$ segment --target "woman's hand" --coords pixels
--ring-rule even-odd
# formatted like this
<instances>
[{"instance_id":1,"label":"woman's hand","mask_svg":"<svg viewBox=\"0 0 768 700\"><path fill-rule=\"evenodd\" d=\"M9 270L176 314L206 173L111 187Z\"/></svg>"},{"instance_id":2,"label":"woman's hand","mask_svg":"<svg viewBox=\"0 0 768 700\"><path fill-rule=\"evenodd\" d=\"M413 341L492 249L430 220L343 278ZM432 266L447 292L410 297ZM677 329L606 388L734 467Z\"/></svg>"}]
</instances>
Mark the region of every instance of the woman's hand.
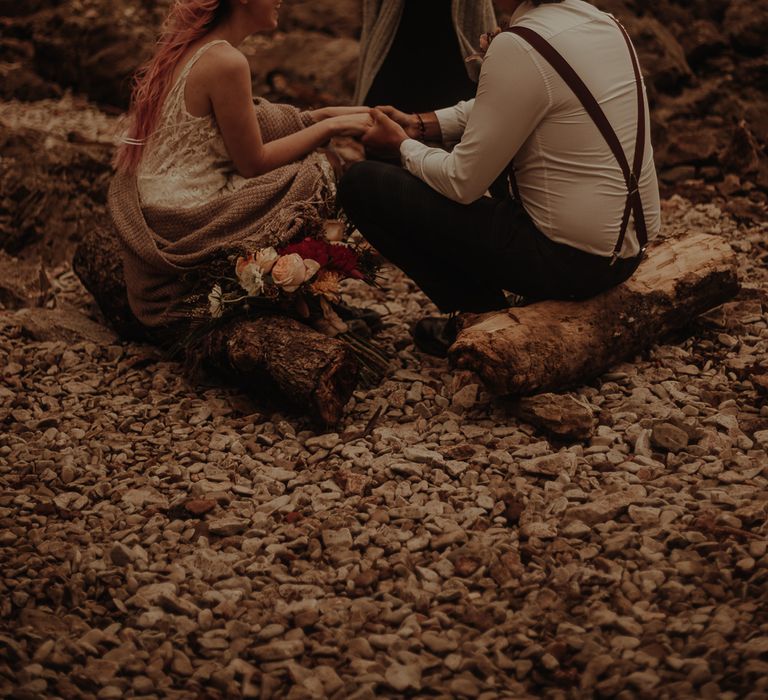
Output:
<instances>
[{"instance_id":1,"label":"woman's hand","mask_svg":"<svg viewBox=\"0 0 768 700\"><path fill-rule=\"evenodd\" d=\"M489 48L494 38L499 35L502 31L500 27L496 27L494 30L481 35L479 41L481 52L484 55Z\"/></svg>"},{"instance_id":2,"label":"woman's hand","mask_svg":"<svg viewBox=\"0 0 768 700\"><path fill-rule=\"evenodd\" d=\"M416 139L420 138L420 133L418 117L414 114L405 113L390 105L386 105L375 108L383 113L403 129L409 138Z\"/></svg>"},{"instance_id":3,"label":"woman's hand","mask_svg":"<svg viewBox=\"0 0 768 700\"><path fill-rule=\"evenodd\" d=\"M361 136L367 132L374 124L374 120L371 114L371 110L367 108L365 112L361 112L345 114L328 118L322 122L329 128L331 136Z\"/></svg>"},{"instance_id":4,"label":"woman's hand","mask_svg":"<svg viewBox=\"0 0 768 700\"><path fill-rule=\"evenodd\" d=\"M310 114L316 123L327 119L342 116L347 116L353 114L370 114L371 108L364 106L339 106L335 107L326 107L310 111Z\"/></svg>"}]
</instances>

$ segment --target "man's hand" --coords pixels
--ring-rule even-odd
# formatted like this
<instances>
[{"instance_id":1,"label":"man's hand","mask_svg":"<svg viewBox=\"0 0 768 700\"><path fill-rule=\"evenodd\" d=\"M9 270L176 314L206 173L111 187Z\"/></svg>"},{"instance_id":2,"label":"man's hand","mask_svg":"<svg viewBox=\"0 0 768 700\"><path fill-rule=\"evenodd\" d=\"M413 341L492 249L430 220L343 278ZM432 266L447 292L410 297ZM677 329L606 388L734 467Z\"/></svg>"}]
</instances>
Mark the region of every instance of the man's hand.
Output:
<instances>
[{"instance_id":1,"label":"man's hand","mask_svg":"<svg viewBox=\"0 0 768 700\"><path fill-rule=\"evenodd\" d=\"M410 138L402 126L394 121L379 109L372 110L373 123L361 140L366 149L375 155L388 158L399 158L401 144Z\"/></svg>"},{"instance_id":2,"label":"man's hand","mask_svg":"<svg viewBox=\"0 0 768 700\"><path fill-rule=\"evenodd\" d=\"M390 105L375 107L403 128L409 138L418 139L420 134L418 117L414 114L405 113Z\"/></svg>"}]
</instances>

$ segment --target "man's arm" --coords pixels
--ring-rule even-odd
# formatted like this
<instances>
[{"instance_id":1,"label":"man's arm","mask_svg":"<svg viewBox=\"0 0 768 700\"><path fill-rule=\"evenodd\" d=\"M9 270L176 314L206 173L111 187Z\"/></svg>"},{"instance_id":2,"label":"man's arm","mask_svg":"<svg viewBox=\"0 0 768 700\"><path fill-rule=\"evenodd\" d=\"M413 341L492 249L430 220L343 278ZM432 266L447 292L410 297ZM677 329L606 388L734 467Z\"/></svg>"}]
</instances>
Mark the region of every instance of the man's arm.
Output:
<instances>
[{"instance_id":1,"label":"man's arm","mask_svg":"<svg viewBox=\"0 0 768 700\"><path fill-rule=\"evenodd\" d=\"M442 142L446 145L452 145L460 141L464 133L475 102L474 97L472 100L459 102L458 104L452 107L437 110L434 114L439 126L442 137Z\"/></svg>"},{"instance_id":2,"label":"man's arm","mask_svg":"<svg viewBox=\"0 0 768 700\"><path fill-rule=\"evenodd\" d=\"M481 73L477 96L467 113L466 127L459 143L450 154L441 149L429 148L414 140L402 140L400 150L405 167L440 193L457 202L470 203L482 196L494 180L504 171L550 107L550 96L544 77L530 52L518 37L508 34L497 37L488 52ZM456 129L460 126L459 113L453 112Z\"/></svg>"}]
</instances>

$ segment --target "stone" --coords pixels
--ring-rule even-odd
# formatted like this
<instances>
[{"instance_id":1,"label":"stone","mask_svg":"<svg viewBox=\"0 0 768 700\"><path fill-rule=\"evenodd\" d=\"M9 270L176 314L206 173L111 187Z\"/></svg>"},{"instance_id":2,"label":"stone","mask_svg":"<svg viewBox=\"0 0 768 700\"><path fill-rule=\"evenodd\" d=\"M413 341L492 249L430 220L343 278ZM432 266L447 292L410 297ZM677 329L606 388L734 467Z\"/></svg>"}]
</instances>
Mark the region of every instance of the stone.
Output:
<instances>
[{"instance_id":1,"label":"stone","mask_svg":"<svg viewBox=\"0 0 768 700\"><path fill-rule=\"evenodd\" d=\"M116 566L126 566L134 560L135 556L133 551L121 543L115 543L110 550L110 558Z\"/></svg>"},{"instance_id":2,"label":"stone","mask_svg":"<svg viewBox=\"0 0 768 700\"><path fill-rule=\"evenodd\" d=\"M571 474L576 468L578 461L576 455L570 452L563 451L550 455L545 455L529 460L525 460L520 463L520 467L525 473L552 478L556 478L562 474Z\"/></svg>"},{"instance_id":3,"label":"stone","mask_svg":"<svg viewBox=\"0 0 768 700\"><path fill-rule=\"evenodd\" d=\"M395 662L386 669L385 676L386 682L394 689L399 692L403 692L408 689L421 690L421 670L419 666L415 664L402 664Z\"/></svg>"},{"instance_id":4,"label":"stone","mask_svg":"<svg viewBox=\"0 0 768 700\"><path fill-rule=\"evenodd\" d=\"M131 489L125 492L122 497L122 501L137 508L142 508L151 505L167 506L167 499L154 488L144 487L146 488Z\"/></svg>"},{"instance_id":5,"label":"stone","mask_svg":"<svg viewBox=\"0 0 768 700\"><path fill-rule=\"evenodd\" d=\"M342 528L338 530L325 529L322 534L323 544L327 547L350 547L353 542L352 536L350 530L347 528Z\"/></svg>"},{"instance_id":6,"label":"stone","mask_svg":"<svg viewBox=\"0 0 768 700\"><path fill-rule=\"evenodd\" d=\"M106 686L115 677L119 670L119 666L114 662L98 659L90 658L83 672L84 676L97 685Z\"/></svg>"},{"instance_id":7,"label":"stone","mask_svg":"<svg viewBox=\"0 0 768 700\"><path fill-rule=\"evenodd\" d=\"M658 448L675 454L686 448L689 442L689 437L688 433L675 425L668 423L659 423L653 426L651 434L651 443Z\"/></svg>"},{"instance_id":8,"label":"stone","mask_svg":"<svg viewBox=\"0 0 768 700\"><path fill-rule=\"evenodd\" d=\"M451 638L446 635L432 632L424 632L421 637L422 642L431 652L438 654L446 654L454 651L458 648L458 644Z\"/></svg>"},{"instance_id":9,"label":"stone","mask_svg":"<svg viewBox=\"0 0 768 700\"><path fill-rule=\"evenodd\" d=\"M579 520L590 526L613 520L626 511L629 506L642 501L645 497L645 488L638 486L633 486L626 490L599 497L595 500L584 504L570 507L565 514L568 520Z\"/></svg>"},{"instance_id":10,"label":"stone","mask_svg":"<svg viewBox=\"0 0 768 700\"><path fill-rule=\"evenodd\" d=\"M557 529L553 523L547 522L536 521L527 523L521 526L520 531L521 537L529 539L531 538L550 539L557 537Z\"/></svg>"},{"instance_id":11,"label":"stone","mask_svg":"<svg viewBox=\"0 0 768 700\"><path fill-rule=\"evenodd\" d=\"M436 467L440 467L444 464L445 460L441 454L435 451L421 447L406 447L402 454L405 459L416 463L425 464Z\"/></svg>"},{"instance_id":12,"label":"stone","mask_svg":"<svg viewBox=\"0 0 768 700\"><path fill-rule=\"evenodd\" d=\"M542 393L531 397L526 397L519 400L513 409L520 418L560 438L575 440L586 440L592 435L597 422L591 406L585 402L569 394Z\"/></svg>"},{"instance_id":13,"label":"stone","mask_svg":"<svg viewBox=\"0 0 768 700\"><path fill-rule=\"evenodd\" d=\"M255 647L252 651L254 657L259 661L268 662L282 661L300 656L304 653L304 642L300 640L283 640L271 642L265 645Z\"/></svg>"},{"instance_id":14,"label":"stone","mask_svg":"<svg viewBox=\"0 0 768 700\"><path fill-rule=\"evenodd\" d=\"M479 386L478 384L469 384L458 390L453 396L451 400L451 404L452 408L466 411L474 407L477 401Z\"/></svg>"},{"instance_id":15,"label":"stone","mask_svg":"<svg viewBox=\"0 0 768 700\"><path fill-rule=\"evenodd\" d=\"M205 499L191 499L184 502L184 509L192 515L199 516L206 514L215 508L217 504L215 500Z\"/></svg>"},{"instance_id":16,"label":"stone","mask_svg":"<svg viewBox=\"0 0 768 700\"><path fill-rule=\"evenodd\" d=\"M628 508L628 513L630 520L635 523L649 526L658 524L661 513L660 508L648 507L641 507L630 505Z\"/></svg>"},{"instance_id":17,"label":"stone","mask_svg":"<svg viewBox=\"0 0 768 700\"><path fill-rule=\"evenodd\" d=\"M74 342L89 341L104 346L116 344L118 339L115 333L109 329L91 320L75 309L67 308L48 309L40 308L25 308L15 314L14 321L20 324L26 333L36 340L43 341L55 341Z\"/></svg>"},{"instance_id":18,"label":"stone","mask_svg":"<svg viewBox=\"0 0 768 700\"><path fill-rule=\"evenodd\" d=\"M216 520L210 521L208 527L210 534L226 537L241 534L247 530L250 525L250 521L246 519L233 517L225 517Z\"/></svg>"}]
</instances>

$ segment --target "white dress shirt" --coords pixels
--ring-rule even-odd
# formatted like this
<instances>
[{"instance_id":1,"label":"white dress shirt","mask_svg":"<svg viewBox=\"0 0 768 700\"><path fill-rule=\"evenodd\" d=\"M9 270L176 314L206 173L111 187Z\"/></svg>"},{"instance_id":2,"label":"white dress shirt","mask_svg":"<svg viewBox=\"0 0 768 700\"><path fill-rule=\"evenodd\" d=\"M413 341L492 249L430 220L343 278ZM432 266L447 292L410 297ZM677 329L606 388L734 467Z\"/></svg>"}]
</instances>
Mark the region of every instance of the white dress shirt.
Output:
<instances>
[{"instance_id":1,"label":"white dress shirt","mask_svg":"<svg viewBox=\"0 0 768 700\"><path fill-rule=\"evenodd\" d=\"M521 37L506 32L494 38L483 63L476 98L436 112L445 144L458 143L452 152L428 147L412 138L400 146L404 167L448 198L466 205L480 198L514 158L518 185L524 207L540 231L552 239L597 255L610 256L617 242L627 194L624 177L613 153L581 103L548 62ZM512 17L512 24L528 27L541 35L566 59L592 92L617 134L631 165L633 161L637 128L637 101L635 77L625 39L610 16L581 0L566 0L559 4L544 4L537 7L526 1ZM640 188L649 240L660 230L660 203L652 147L647 133ZM632 216L620 256L629 257L640 252ZM646 98L646 130L650 125Z\"/></svg>"}]
</instances>

